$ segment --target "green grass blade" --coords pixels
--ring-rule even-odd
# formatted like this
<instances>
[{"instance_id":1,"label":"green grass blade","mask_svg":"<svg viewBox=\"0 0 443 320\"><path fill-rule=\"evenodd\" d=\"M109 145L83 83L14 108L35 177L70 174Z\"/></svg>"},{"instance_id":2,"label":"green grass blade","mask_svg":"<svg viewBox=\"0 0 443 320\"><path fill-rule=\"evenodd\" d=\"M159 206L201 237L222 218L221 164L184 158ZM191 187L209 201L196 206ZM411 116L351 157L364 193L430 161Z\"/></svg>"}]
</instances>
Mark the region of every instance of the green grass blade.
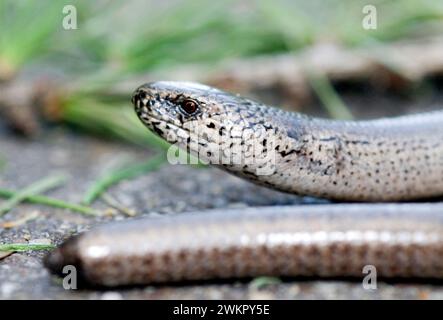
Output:
<instances>
[{"instance_id":1,"label":"green grass blade","mask_svg":"<svg viewBox=\"0 0 443 320\"><path fill-rule=\"evenodd\" d=\"M39 250L50 250L56 248L56 246L55 245L45 244L17 244L11 243L13 244L0 244L0 252L5 252L9 251L20 252L30 251Z\"/></svg>"},{"instance_id":2,"label":"green grass blade","mask_svg":"<svg viewBox=\"0 0 443 320\"><path fill-rule=\"evenodd\" d=\"M14 196L8 199L0 208L0 216L1 216L8 212L15 206L30 196L48 191L49 190L57 187L61 185L66 181L66 177L62 175L54 175L45 178L30 185L22 190L17 192Z\"/></svg>"},{"instance_id":3,"label":"green grass blade","mask_svg":"<svg viewBox=\"0 0 443 320\"><path fill-rule=\"evenodd\" d=\"M348 120L354 119L352 115L348 108L341 99L332 86L328 78L323 75L317 74L315 75L309 75L309 81L312 88L315 93L320 100L323 104L330 116L335 119Z\"/></svg>"},{"instance_id":4,"label":"green grass blade","mask_svg":"<svg viewBox=\"0 0 443 320\"><path fill-rule=\"evenodd\" d=\"M76 126L82 129L90 131L105 136L110 136L122 139L143 146L149 146L156 149L164 150L169 147L169 143L154 134L142 124L129 104L129 99L126 107L123 103L117 105L113 104L106 104L100 101L86 97L77 98L67 101L62 111L62 118L65 122Z\"/></svg>"},{"instance_id":5,"label":"green grass blade","mask_svg":"<svg viewBox=\"0 0 443 320\"><path fill-rule=\"evenodd\" d=\"M250 282L249 286L254 289L261 289L271 285L276 285L282 283L282 281L280 278L274 277L265 276L261 276L254 279Z\"/></svg>"},{"instance_id":6,"label":"green grass blade","mask_svg":"<svg viewBox=\"0 0 443 320\"><path fill-rule=\"evenodd\" d=\"M47 197L39 195L27 196L23 201L26 202L50 206L56 208L66 209L86 215L91 216L95 216L99 215L99 212L89 207L76 204L69 203L58 199ZM9 190L4 189L0 189L0 197L7 198L11 198L16 196L17 192Z\"/></svg>"},{"instance_id":7,"label":"green grass blade","mask_svg":"<svg viewBox=\"0 0 443 320\"><path fill-rule=\"evenodd\" d=\"M93 186L89 189L84 198L83 203L87 205L91 204L94 200L102 194L110 187L114 185L123 180L131 179L136 177L142 174L150 172L156 170L166 162L165 155L163 154L158 154L150 159L146 162L141 163L122 168L118 170L115 170L105 174L105 175L95 182Z\"/></svg>"}]
</instances>

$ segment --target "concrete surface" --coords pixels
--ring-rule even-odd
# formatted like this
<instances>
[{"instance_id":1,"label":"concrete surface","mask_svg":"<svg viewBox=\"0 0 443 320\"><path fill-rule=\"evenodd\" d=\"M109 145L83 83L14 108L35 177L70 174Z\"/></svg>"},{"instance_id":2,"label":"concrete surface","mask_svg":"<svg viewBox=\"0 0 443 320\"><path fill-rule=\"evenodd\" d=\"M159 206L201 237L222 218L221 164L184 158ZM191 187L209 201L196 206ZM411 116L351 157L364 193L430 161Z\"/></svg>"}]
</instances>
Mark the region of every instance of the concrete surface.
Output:
<instances>
[{"instance_id":1,"label":"concrete surface","mask_svg":"<svg viewBox=\"0 0 443 320\"><path fill-rule=\"evenodd\" d=\"M118 291L63 290L60 280L49 275L42 265L43 252L14 253L0 261L0 299L117 299L121 298L186 299L192 298L201 299L272 299L351 298L356 299L415 298L443 298L443 287L437 285L391 284L379 283L379 288L374 291L364 290L360 283L337 281L286 281L280 284L273 284L259 289L247 282L228 282L181 286L169 286L126 289ZM0 140L0 153L7 163L0 175L0 187L13 188L23 187L53 172L64 172L72 177L67 185L49 193L49 195L74 202L80 201L86 189L101 173L114 164L127 158L141 161L151 156L150 152L116 143L106 142L92 138L74 135L68 131L53 131L36 141L28 141L4 134ZM140 215L152 215L206 208L237 206L287 204L315 201L272 191L248 183L216 169L194 169L187 166L168 166L143 177L121 183L110 190L110 194L126 207L135 209ZM2 218L0 222L16 220L37 209L40 217L13 229L0 229L1 243L24 242L28 239L49 239L56 245L72 234L86 230L93 225L111 220L124 219L124 215L101 218L89 218L73 212L36 205L22 204ZM99 201L94 205L103 210L108 206Z\"/></svg>"},{"instance_id":2,"label":"concrete surface","mask_svg":"<svg viewBox=\"0 0 443 320\"><path fill-rule=\"evenodd\" d=\"M119 299L124 298L141 299L353 299L443 299L443 288L442 284L385 283L379 282L377 291L364 290L360 282L334 281L304 281L286 280L279 284L271 284L259 289L248 281L238 282L205 283L182 286L164 286L126 289L109 291L79 290L63 290L60 279L49 275L42 263L43 252L15 253L0 260L0 299ZM0 158L7 163L0 171L0 187L12 189L24 187L54 172L62 172L71 176L70 181L64 186L47 194L72 202L79 202L90 185L106 170L125 160L143 161L151 156L152 152L121 143L105 141L60 128L51 129L33 141L16 137L6 132L0 118ZM283 194L253 185L216 169L196 169L189 166L166 166L157 171L130 181L123 182L111 188L109 192L121 205L136 210L139 215L150 216L219 207L286 204L303 203L312 203L317 200ZM85 217L80 214L38 205L22 204L0 219L0 223L18 220L33 211L38 211L38 218L11 229L0 229L0 243L23 242L34 239L48 239L56 245L73 234L87 230L93 225L126 218L123 214L98 218ZM348 104L366 106L358 109L363 117L380 113L375 110L383 110L383 114L400 114L412 111L421 111L442 101L442 95L427 97L419 102L399 98L394 105L390 99L377 100L370 94L365 98L352 90L345 99ZM93 206L99 209L105 209L109 206L98 200Z\"/></svg>"}]
</instances>

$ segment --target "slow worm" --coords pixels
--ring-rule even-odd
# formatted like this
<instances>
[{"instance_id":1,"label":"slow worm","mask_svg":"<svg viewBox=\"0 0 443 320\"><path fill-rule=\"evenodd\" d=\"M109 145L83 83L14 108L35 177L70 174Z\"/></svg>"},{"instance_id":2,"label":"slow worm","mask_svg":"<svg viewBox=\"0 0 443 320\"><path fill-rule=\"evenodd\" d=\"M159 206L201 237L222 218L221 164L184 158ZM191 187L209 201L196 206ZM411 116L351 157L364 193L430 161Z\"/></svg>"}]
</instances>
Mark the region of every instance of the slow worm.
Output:
<instances>
[{"instance_id":1,"label":"slow worm","mask_svg":"<svg viewBox=\"0 0 443 320\"><path fill-rule=\"evenodd\" d=\"M380 277L443 278L443 203L352 203L320 205L231 209L185 214L155 219L141 219L106 225L68 240L46 258L46 265L57 274L66 263L76 266L85 280L94 284L109 286L156 283L175 281L246 277L265 275L288 276L361 277L364 265L373 265ZM145 125L169 142L196 155L200 159L251 181L285 192L351 202L380 202L407 201L443 196L443 111L373 121L344 121L320 119L280 110L248 99L199 84L178 82L157 82L143 85L136 90L132 99L138 116Z\"/></svg>"}]
</instances>

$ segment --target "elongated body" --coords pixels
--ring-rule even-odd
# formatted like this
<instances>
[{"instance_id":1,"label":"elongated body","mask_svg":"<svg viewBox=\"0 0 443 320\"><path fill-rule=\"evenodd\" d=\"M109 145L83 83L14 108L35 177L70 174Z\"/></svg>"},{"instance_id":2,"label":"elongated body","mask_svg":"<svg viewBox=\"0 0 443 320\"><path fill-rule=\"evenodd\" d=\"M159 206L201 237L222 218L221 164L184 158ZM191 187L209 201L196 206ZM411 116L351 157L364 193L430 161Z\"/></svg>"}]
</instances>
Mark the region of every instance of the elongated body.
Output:
<instances>
[{"instance_id":1,"label":"elongated body","mask_svg":"<svg viewBox=\"0 0 443 320\"><path fill-rule=\"evenodd\" d=\"M333 205L273 207L210 211L203 213L190 213L177 216L119 222L98 228L68 241L51 254L46 263L54 272L60 272L64 265L75 265L82 277L90 283L108 286L158 283L191 280L249 277L264 275L287 276L355 277L364 278L363 269L366 265L374 266L378 277L443 278L443 204L402 204L354 205Z\"/></svg>"},{"instance_id":2,"label":"elongated body","mask_svg":"<svg viewBox=\"0 0 443 320\"><path fill-rule=\"evenodd\" d=\"M361 277L364 265L373 265L381 277L443 278L443 203L403 204L337 204L310 206L271 207L189 213L178 216L124 222L102 227L68 241L46 258L46 265L58 274L64 265L72 264L78 267L83 278L91 283L109 286L266 275L338 277L342 276ZM158 82L144 85L137 89L133 97L136 112L144 124L166 140L197 155L201 160L218 166L232 173L269 187L296 194L318 196L337 200L381 202L443 196L443 112L362 122L338 121L311 118L265 106L256 102L202 85L189 83Z\"/></svg>"},{"instance_id":3,"label":"elongated body","mask_svg":"<svg viewBox=\"0 0 443 320\"><path fill-rule=\"evenodd\" d=\"M204 161L217 165L230 172L266 186L292 193L349 201L397 201L443 196L443 111L396 118L367 121L338 121L313 118L269 107L247 99L201 85L169 82L159 82L143 85L137 90L133 99L137 114L144 124L169 142L187 149Z\"/></svg>"}]
</instances>

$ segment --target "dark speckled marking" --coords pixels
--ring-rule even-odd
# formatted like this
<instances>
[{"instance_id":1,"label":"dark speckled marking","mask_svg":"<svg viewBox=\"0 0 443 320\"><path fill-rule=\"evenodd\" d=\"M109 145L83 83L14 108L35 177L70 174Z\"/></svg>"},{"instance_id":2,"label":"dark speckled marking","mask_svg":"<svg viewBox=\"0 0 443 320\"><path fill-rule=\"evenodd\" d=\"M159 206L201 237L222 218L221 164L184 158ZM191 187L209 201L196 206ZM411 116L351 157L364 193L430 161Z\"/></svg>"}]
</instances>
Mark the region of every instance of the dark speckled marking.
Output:
<instances>
[{"instance_id":1,"label":"dark speckled marking","mask_svg":"<svg viewBox=\"0 0 443 320\"><path fill-rule=\"evenodd\" d=\"M209 87L188 83L158 82L141 86L133 96L135 108L141 120L152 130L164 138L177 127L181 127L190 120L178 112L178 102L188 98L198 101L202 111L193 119L197 124L197 130L204 133L204 142L197 143L199 150L191 150L204 156L217 154L220 144L207 142L216 137L224 137L218 143L226 143L225 147L237 152L252 144L264 154L275 150L275 172L270 175L253 174L264 164L249 164L247 178L257 183L291 193L324 197L339 200L364 201L386 201L407 200L443 196L443 120L443 111L412 116L368 121L339 121L311 118L300 114L287 112ZM243 170L243 163L224 166L229 171L237 175ZM146 110L140 107L139 99L152 108ZM251 139L248 132L261 133ZM189 143L189 136L181 138Z\"/></svg>"},{"instance_id":2,"label":"dark speckled marking","mask_svg":"<svg viewBox=\"0 0 443 320\"><path fill-rule=\"evenodd\" d=\"M119 222L100 227L69 240L51 253L45 260L45 265L54 273L61 274L64 266L70 264L76 266L80 277L93 284L112 287L123 285L146 284L193 280L219 279L264 276L354 277L361 280L363 265L375 265L380 278L410 278L443 279L443 233L442 204L431 204L344 204L249 208L241 209L223 209L205 213L187 213L153 219L142 219ZM98 257L94 248L101 248L103 253ZM257 239L249 243L244 239Z\"/></svg>"}]
</instances>

